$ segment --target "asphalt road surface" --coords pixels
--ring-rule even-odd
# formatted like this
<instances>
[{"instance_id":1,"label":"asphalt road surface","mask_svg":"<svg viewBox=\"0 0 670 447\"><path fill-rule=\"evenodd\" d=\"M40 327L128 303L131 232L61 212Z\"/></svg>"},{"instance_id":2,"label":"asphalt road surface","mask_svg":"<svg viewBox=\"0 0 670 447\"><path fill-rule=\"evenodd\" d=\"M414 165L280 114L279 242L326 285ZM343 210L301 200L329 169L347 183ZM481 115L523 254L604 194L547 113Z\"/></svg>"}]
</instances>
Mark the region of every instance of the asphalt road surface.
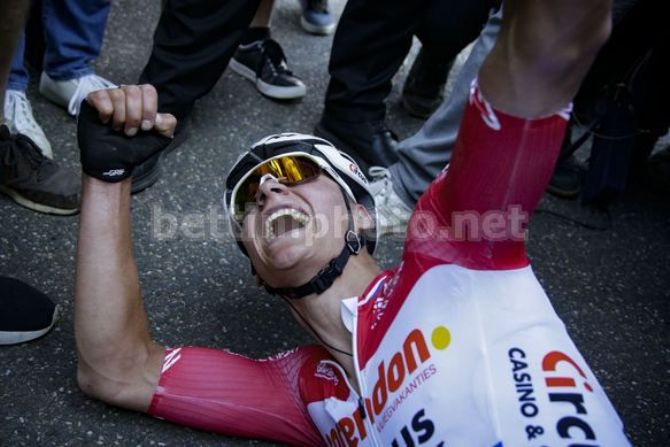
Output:
<instances>
[{"instance_id":1,"label":"asphalt road surface","mask_svg":"<svg viewBox=\"0 0 670 447\"><path fill-rule=\"evenodd\" d=\"M274 35L283 45L292 68L308 85L308 96L301 101L281 105L260 96L249 82L233 73L225 73L213 91L199 102L194 112L191 138L166 160L160 182L132 200L135 252L154 336L166 345L192 344L226 348L252 356L265 356L311 340L300 331L280 302L259 289L249 275L249 266L226 232L221 205L224 176L232 162L249 144L266 134L289 130L310 132L319 117L327 79L327 66L331 37L309 36L300 30L298 1L280 0L274 19ZM640 446L666 446L670 444L668 305L670 277L670 209L667 199L635 186L612 207L612 227L606 231L593 231L547 213L537 214L530 228L529 249L535 270L574 339L620 413L633 443ZM0 349L0 446L178 445L268 445L257 441L240 440L183 428L128 411L119 410L85 397L76 386L72 305L75 253L78 219L39 215L0 197L0 274L17 277L46 291L65 311L55 330L39 341ZM135 82L148 56L160 2L114 1L103 51L95 65L98 72L118 83ZM53 144L55 157L66 166L78 167L74 120L63 111L41 98L33 86L30 91L35 113ZM398 105L399 89L409 66L401 69L389 104L389 122L401 137L409 136L422 122L407 116ZM588 219L578 204L545 197L541 207L568 216ZM400 256L401 240L385 240L378 253L382 265L391 267ZM338 15L344 2L333 4Z\"/></svg>"}]
</instances>

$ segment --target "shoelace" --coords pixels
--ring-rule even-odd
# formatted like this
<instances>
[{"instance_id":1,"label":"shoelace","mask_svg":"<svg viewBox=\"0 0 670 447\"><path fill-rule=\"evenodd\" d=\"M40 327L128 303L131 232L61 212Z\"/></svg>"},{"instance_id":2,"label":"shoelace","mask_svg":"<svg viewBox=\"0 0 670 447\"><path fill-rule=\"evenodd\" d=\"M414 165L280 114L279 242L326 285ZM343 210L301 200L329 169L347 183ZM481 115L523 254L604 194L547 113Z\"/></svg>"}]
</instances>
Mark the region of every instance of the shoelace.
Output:
<instances>
[{"instance_id":1,"label":"shoelace","mask_svg":"<svg viewBox=\"0 0 670 447\"><path fill-rule=\"evenodd\" d=\"M262 51L269 59L274 70L281 73L291 76L293 75L292 71L288 69L286 62L287 62L284 52L278 42L270 38L266 38L262 43Z\"/></svg>"},{"instance_id":2,"label":"shoelace","mask_svg":"<svg viewBox=\"0 0 670 447\"><path fill-rule=\"evenodd\" d=\"M81 103L87 95L93 91L103 89L112 88L116 87L116 85L97 75L93 74L89 74L79 78L75 91L72 96L68 105L68 112L73 115L78 116Z\"/></svg>"},{"instance_id":3,"label":"shoelace","mask_svg":"<svg viewBox=\"0 0 670 447\"><path fill-rule=\"evenodd\" d=\"M381 166L371 166L368 171L368 173L371 178L371 192L376 199L378 197L384 201L389 195L392 187L391 172L386 168Z\"/></svg>"},{"instance_id":4,"label":"shoelace","mask_svg":"<svg viewBox=\"0 0 670 447\"><path fill-rule=\"evenodd\" d=\"M20 130L29 128L34 129L39 126L35 121L33 117L32 108L28 99L24 92L22 92L15 90L7 90L4 108L4 115L7 117L13 117L14 121L11 127L13 132L19 132Z\"/></svg>"},{"instance_id":5,"label":"shoelace","mask_svg":"<svg viewBox=\"0 0 670 447\"><path fill-rule=\"evenodd\" d=\"M380 166L371 166L368 171L368 173L373 179L373 181L385 179L391 179L391 174L388 168Z\"/></svg>"}]
</instances>

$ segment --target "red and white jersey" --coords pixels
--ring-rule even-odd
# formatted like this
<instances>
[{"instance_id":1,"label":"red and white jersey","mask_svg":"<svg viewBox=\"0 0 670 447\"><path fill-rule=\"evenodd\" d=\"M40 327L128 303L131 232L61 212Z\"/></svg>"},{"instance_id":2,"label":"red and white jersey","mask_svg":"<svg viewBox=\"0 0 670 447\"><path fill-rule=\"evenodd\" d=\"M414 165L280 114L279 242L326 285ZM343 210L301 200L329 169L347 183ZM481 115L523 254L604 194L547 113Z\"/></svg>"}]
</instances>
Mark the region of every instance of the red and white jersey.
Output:
<instances>
[{"instance_id":1,"label":"red and white jersey","mask_svg":"<svg viewBox=\"0 0 670 447\"><path fill-rule=\"evenodd\" d=\"M393 275L385 277L358 305L356 315L356 364L359 368L359 382L365 410L363 415L358 395L352 390L316 399L316 392L306 408L328 444L340 446L358 445L407 446L422 444L452 446L628 445L619 419L597 381L570 339L529 267L504 271L476 271L453 265L438 265L424 272L399 307L390 305ZM315 375L346 383L341 370L329 359L317 364ZM434 303L437 293L445 302ZM376 341L375 331L384 332ZM377 317L381 312L394 315Z\"/></svg>"},{"instance_id":2,"label":"red and white jersey","mask_svg":"<svg viewBox=\"0 0 670 447\"><path fill-rule=\"evenodd\" d=\"M343 302L343 320L352 332L357 387L353 387L342 368L321 347L305 347L262 361L202 348L168 350L161 379L149 412L154 415L199 428L240 436L259 437L296 445L359 446L568 446L629 446L621 422L591 370L571 340L530 267L524 247L523 230L553 169L566 126L567 113L531 120L515 118L492 109L474 87L451 164L423 195L410 222L400 266L377 277L361 297Z\"/></svg>"}]
</instances>

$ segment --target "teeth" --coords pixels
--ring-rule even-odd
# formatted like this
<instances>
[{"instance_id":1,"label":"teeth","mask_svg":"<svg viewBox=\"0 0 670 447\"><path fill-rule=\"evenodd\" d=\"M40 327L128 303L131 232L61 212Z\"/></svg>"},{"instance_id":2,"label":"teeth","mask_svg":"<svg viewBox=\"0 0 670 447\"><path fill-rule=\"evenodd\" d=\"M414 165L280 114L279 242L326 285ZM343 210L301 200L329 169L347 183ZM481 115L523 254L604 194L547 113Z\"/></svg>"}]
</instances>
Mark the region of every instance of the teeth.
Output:
<instances>
[{"instance_id":1,"label":"teeth","mask_svg":"<svg viewBox=\"0 0 670 447\"><path fill-rule=\"evenodd\" d=\"M289 217L298 223L299 227L303 227L309 222L309 217L301 211L295 209L285 208L274 212L266 219L264 230L266 240L272 240L277 237L275 232L274 223L279 219L285 217Z\"/></svg>"}]
</instances>

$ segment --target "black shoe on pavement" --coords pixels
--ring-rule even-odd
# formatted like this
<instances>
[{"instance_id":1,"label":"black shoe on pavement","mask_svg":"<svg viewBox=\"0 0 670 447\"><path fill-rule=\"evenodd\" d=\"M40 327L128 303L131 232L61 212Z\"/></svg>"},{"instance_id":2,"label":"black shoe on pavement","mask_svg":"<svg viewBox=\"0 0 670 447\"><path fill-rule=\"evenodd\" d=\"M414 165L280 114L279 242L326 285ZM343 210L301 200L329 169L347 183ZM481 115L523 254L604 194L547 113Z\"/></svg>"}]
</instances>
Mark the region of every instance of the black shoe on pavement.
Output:
<instances>
[{"instance_id":1,"label":"black shoe on pavement","mask_svg":"<svg viewBox=\"0 0 670 447\"><path fill-rule=\"evenodd\" d=\"M166 148L152 156L144 162L133 169L132 176L131 194L136 194L143 191L156 183L160 176L160 166L162 161L168 154L172 152L178 147L187 139L189 131L189 118L186 115L178 120L173 139Z\"/></svg>"},{"instance_id":2,"label":"black shoe on pavement","mask_svg":"<svg viewBox=\"0 0 670 447\"><path fill-rule=\"evenodd\" d=\"M582 168L575 158L572 156L564 160L557 163L553 174L546 188L548 192L556 196L564 198L576 198L580 191L582 182Z\"/></svg>"},{"instance_id":3,"label":"black shoe on pavement","mask_svg":"<svg viewBox=\"0 0 670 447\"><path fill-rule=\"evenodd\" d=\"M409 114L416 117L425 119L429 117L442 102L444 98L444 89L449 72L453 64L454 60L445 55L441 48L429 48L422 46L405 81L402 93L402 104Z\"/></svg>"},{"instance_id":4,"label":"black shoe on pavement","mask_svg":"<svg viewBox=\"0 0 670 447\"><path fill-rule=\"evenodd\" d=\"M306 93L306 85L288 69L286 57L279 43L269 37L246 45L240 45L229 63L230 68L237 73L255 83L257 90L265 96L275 99L284 100L302 98Z\"/></svg>"},{"instance_id":5,"label":"black shoe on pavement","mask_svg":"<svg viewBox=\"0 0 670 447\"><path fill-rule=\"evenodd\" d=\"M646 175L646 183L658 192L667 194L670 193L670 146L667 147L652 155L648 160L645 167Z\"/></svg>"},{"instance_id":6,"label":"black shoe on pavement","mask_svg":"<svg viewBox=\"0 0 670 447\"><path fill-rule=\"evenodd\" d=\"M359 165L362 170L367 173L369 167L374 166L388 167L398 160L396 152L397 146L397 137L386 125L383 121L363 122L349 122L328 118L322 118L315 128L315 135L330 141L339 149L350 155Z\"/></svg>"},{"instance_id":7,"label":"black shoe on pavement","mask_svg":"<svg viewBox=\"0 0 670 447\"><path fill-rule=\"evenodd\" d=\"M0 345L8 345L26 342L43 336L50 330L58 319L59 309L45 294L18 280L6 277L0 277Z\"/></svg>"},{"instance_id":8,"label":"black shoe on pavement","mask_svg":"<svg viewBox=\"0 0 670 447\"><path fill-rule=\"evenodd\" d=\"M0 192L5 194L24 207L43 213L61 215L71 215L79 212L81 182L78 173L61 168L53 161L45 157L40 150L31 139L21 134L11 135L7 126L3 125L0 128Z\"/></svg>"}]
</instances>

